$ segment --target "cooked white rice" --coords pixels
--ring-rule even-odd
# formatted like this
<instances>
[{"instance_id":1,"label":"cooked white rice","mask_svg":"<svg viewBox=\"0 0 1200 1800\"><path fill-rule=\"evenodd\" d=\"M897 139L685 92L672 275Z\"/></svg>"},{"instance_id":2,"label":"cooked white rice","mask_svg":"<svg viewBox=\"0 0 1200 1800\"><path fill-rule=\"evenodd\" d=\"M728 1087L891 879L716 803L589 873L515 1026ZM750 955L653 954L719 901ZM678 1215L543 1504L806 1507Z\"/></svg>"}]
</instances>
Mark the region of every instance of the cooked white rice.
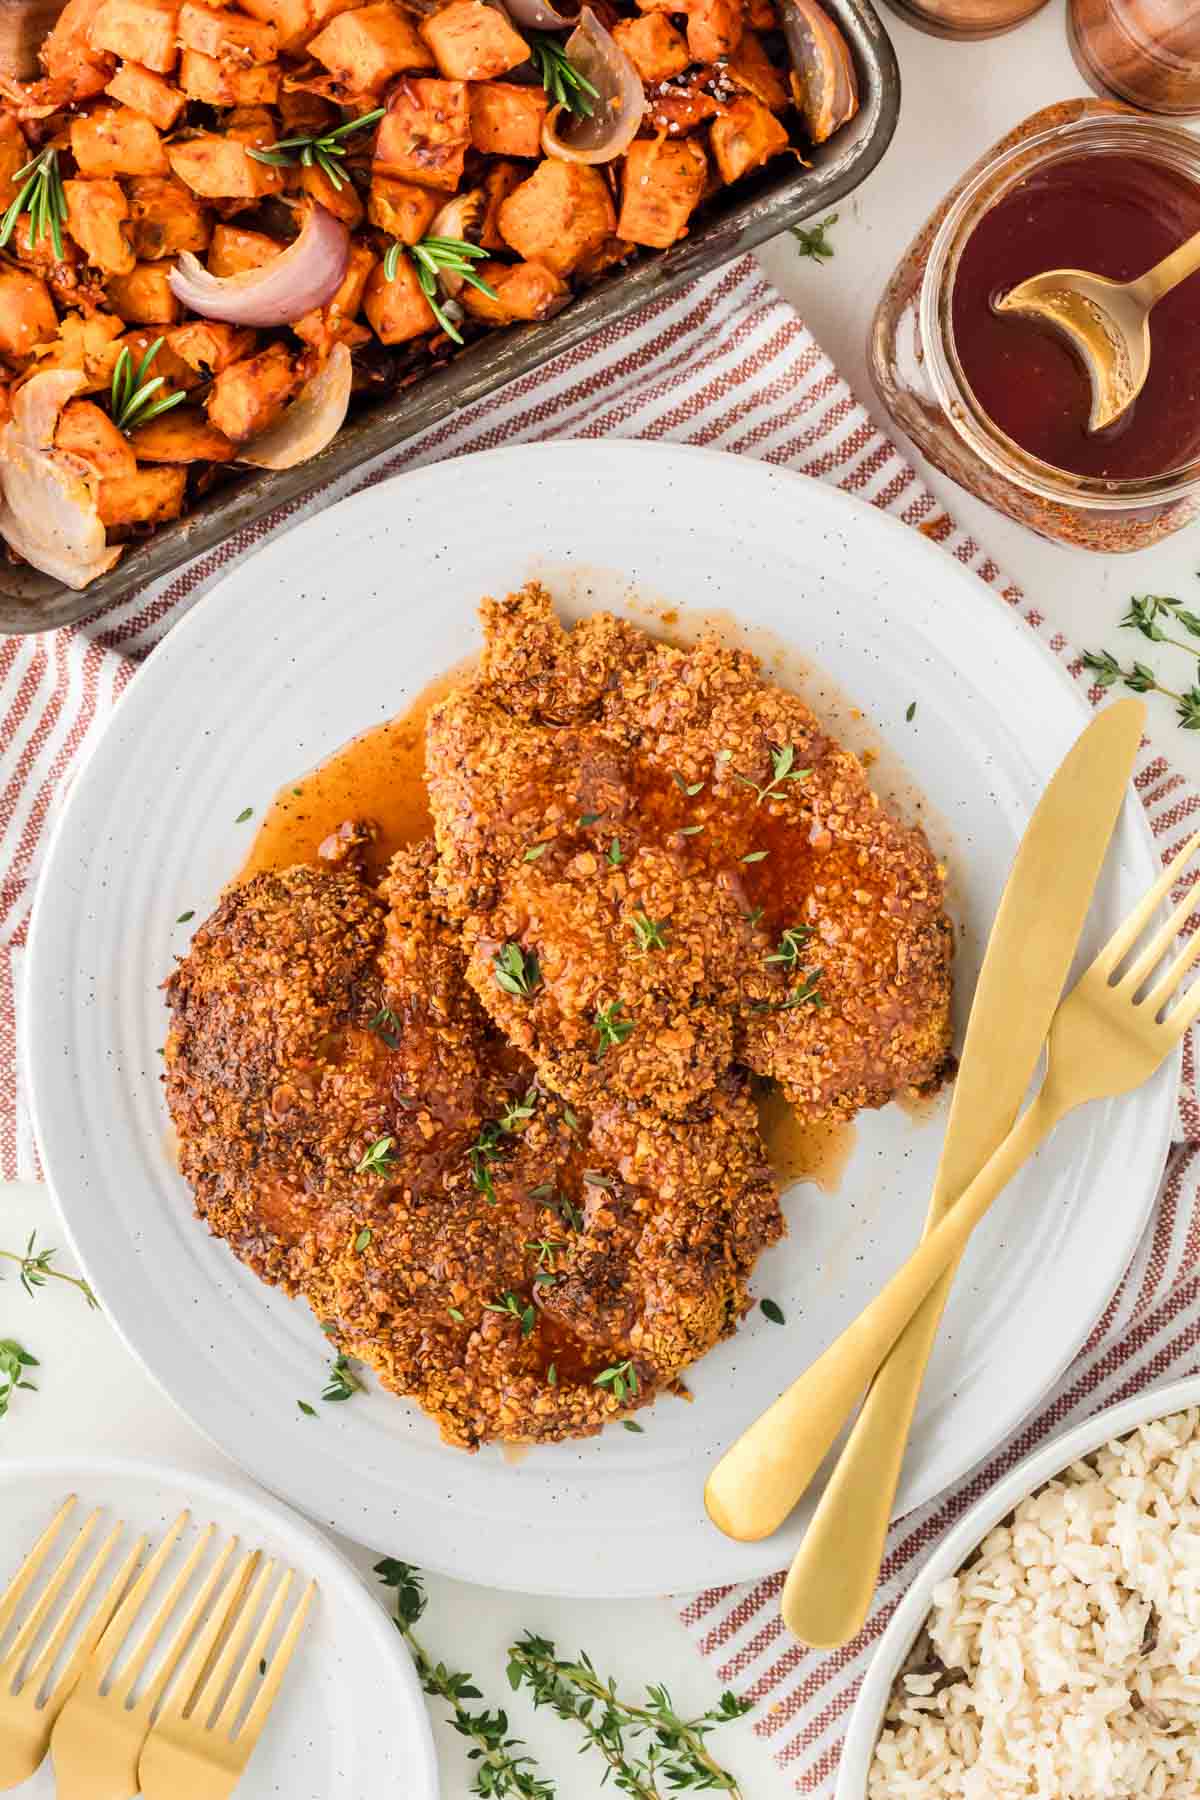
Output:
<instances>
[{"instance_id":1,"label":"cooked white rice","mask_svg":"<svg viewBox=\"0 0 1200 1800\"><path fill-rule=\"evenodd\" d=\"M1010 1520L990 1533L966 1568L938 1585L927 1625L893 1691L868 1781L869 1800L999 1800L1036 1795L1041 1800L1198 1800L1200 1782L1200 1411L1191 1410L1145 1426L1075 1466L1021 1503Z\"/></svg>"}]
</instances>

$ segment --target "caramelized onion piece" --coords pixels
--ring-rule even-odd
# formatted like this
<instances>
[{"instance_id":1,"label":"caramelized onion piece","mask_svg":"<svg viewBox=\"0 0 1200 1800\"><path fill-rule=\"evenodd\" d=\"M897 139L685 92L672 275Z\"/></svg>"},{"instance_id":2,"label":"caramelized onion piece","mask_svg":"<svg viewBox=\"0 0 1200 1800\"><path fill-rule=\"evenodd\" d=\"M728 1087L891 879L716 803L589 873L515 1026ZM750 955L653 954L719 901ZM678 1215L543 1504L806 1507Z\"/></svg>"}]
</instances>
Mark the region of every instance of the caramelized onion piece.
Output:
<instances>
[{"instance_id":1,"label":"caramelized onion piece","mask_svg":"<svg viewBox=\"0 0 1200 1800\"><path fill-rule=\"evenodd\" d=\"M289 324L328 302L343 280L349 259L350 235L345 223L317 203L311 209L297 238L280 254L261 267L218 278L203 267L191 252L182 252L168 279L172 292L187 308L205 318L240 325L267 327Z\"/></svg>"},{"instance_id":2,"label":"caramelized onion piece","mask_svg":"<svg viewBox=\"0 0 1200 1800\"><path fill-rule=\"evenodd\" d=\"M812 144L821 144L857 113L859 105L857 77L850 49L842 33L815 0L781 0L781 20L792 66L791 84L796 105L803 117Z\"/></svg>"},{"instance_id":3,"label":"caramelized onion piece","mask_svg":"<svg viewBox=\"0 0 1200 1800\"><path fill-rule=\"evenodd\" d=\"M93 473L82 459L53 447L54 433L62 406L86 383L82 371L56 370L34 375L15 392L12 418L0 431L0 533L31 566L78 591L113 566L121 554L121 546L108 546L96 502Z\"/></svg>"},{"instance_id":4,"label":"caramelized onion piece","mask_svg":"<svg viewBox=\"0 0 1200 1800\"><path fill-rule=\"evenodd\" d=\"M624 153L638 130L646 104L643 86L635 67L589 7L584 6L580 23L565 44L565 51L572 64L597 91L592 116L573 114L560 105L552 109L543 124L542 145L546 153L564 160L592 164L605 163Z\"/></svg>"},{"instance_id":5,"label":"caramelized onion piece","mask_svg":"<svg viewBox=\"0 0 1200 1800\"><path fill-rule=\"evenodd\" d=\"M238 460L256 467L278 470L294 467L316 455L330 443L345 419L350 399L352 379L352 358L347 345L335 343L321 370L307 382L282 418L243 449Z\"/></svg>"},{"instance_id":6,"label":"caramelized onion piece","mask_svg":"<svg viewBox=\"0 0 1200 1800\"><path fill-rule=\"evenodd\" d=\"M568 14L564 14L547 0L505 0L505 9L516 24L525 29L538 30L550 32L569 29L578 23L580 16L579 8Z\"/></svg>"},{"instance_id":7,"label":"caramelized onion piece","mask_svg":"<svg viewBox=\"0 0 1200 1800\"><path fill-rule=\"evenodd\" d=\"M485 207L485 196L482 189L472 189L462 194L456 195L439 210L428 229L427 236L451 238L477 245ZM451 268L442 268L438 270L437 283L448 297L457 297L464 285L463 276Z\"/></svg>"}]
</instances>

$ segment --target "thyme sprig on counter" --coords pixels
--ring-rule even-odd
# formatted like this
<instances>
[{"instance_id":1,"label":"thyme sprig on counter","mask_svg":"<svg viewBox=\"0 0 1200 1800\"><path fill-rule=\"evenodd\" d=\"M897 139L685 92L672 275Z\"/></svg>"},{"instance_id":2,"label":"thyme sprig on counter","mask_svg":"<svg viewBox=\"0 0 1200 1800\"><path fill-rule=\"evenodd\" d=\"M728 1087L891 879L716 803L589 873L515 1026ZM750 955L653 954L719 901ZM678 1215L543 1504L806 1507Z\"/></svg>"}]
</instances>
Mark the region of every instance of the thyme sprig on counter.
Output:
<instances>
[{"instance_id":1,"label":"thyme sprig on counter","mask_svg":"<svg viewBox=\"0 0 1200 1800\"><path fill-rule=\"evenodd\" d=\"M809 228L798 225L789 228L799 245L799 254L819 263L832 258L835 252L827 237L828 229L838 222L838 214L834 213Z\"/></svg>"},{"instance_id":2,"label":"thyme sprig on counter","mask_svg":"<svg viewBox=\"0 0 1200 1800\"><path fill-rule=\"evenodd\" d=\"M712 1709L691 1719L677 1713L666 1686L649 1684L642 1704L631 1703L619 1694L614 1678L601 1678L590 1658L582 1650L574 1662L559 1658L553 1642L529 1632L510 1650L507 1674L514 1692L526 1687L536 1708L547 1707L582 1730L587 1744L603 1757L618 1789L638 1800L662 1800L682 1792L721 1792L739 1799L741 1793L736 1778L713 1759L706 1741L713 1728L741 1717L752 1705L726 1690Z\"/></svg>"},{"instance_id":3,"label":"thyme sprig on counter","mask_svg":"<svg viewBox=\"0 0 1200 1800\"><path fill-rule=\"evenodd\" d=\"M1109 652L1084 652L1082 663L1094 676L1096 685L1107 689L1119 681L1135 693L1156 692L1175 702L1177 719L1181 728L1191 730L1200 729L1200 682L1184 690L1173 689L1159 682L1153 669L1137 660L1124 669Z\"/></svg>"},{"instance_id":4,"label":"thyme sprig on counter","mask_svg":"<svg viewBox=\"0 0 1200 1800\"><path fill-rule=\"evenodd\" d=\"M1097 686L1105 690L1120 683L1135 693L1157 693L1174 702L1179 727L1188 730L1200 730L1200 670L1192 686L1177 688L1166 685L1148 664L1134 660L1126 667L1108 650L1085 652L1081 659L1083 667L1091 673ZM1182 650L1187 656L1200 658L1200 644L1191 644L1169 632L1166 627L1181 627L1185 633L1200 640L1200 616L1173 597L1147 594L1131 597L1128 610L1119 622L1121 628L1135 631L1150 641Z\"/></svg>"},{"instance_id":5,"label":"thyme sprig on counter","mask_svg":"<svg viewBox=\"0 0 1200 1800\"><path fill-rule=\"evenodd\" d=\"M551 105L559 105L578 115L591 118L595 110L594 103L600 92L569 58L563 45L552 35L536 31L528 34L530 58L536 73L550 99Z\"/></svg>"},{"instance_id":6,"label":"thyme sprig on counter","mask_svg":"<svg viewBox=\"0 0 1200 1800\"><path fill-rule=\"evenodd\" d=\"M277 141L262 148L251 148L246 152L252 159L271 166L316 166L324 173L336 191L340 191L347 178L345 170L338 167L338 160L346 156L345 139L369 128L383 117L385 109L380 107L324 133L304 135Z\"/></svg>"},{"instance_id":7,"label":"thyme sprig on counter","mask_svg":"<svg viewBox=\"0 0 1200 1800\"><path fill-rule=\"evenodd\" d=\"M56 148L48 147L22 166L10 179L12 185L22 181L22 186L0 221L0 248L7 246L23 213L28 213L30 221L30 240L35 247L49 231L56 256L61 262L64 256L62 228L67 212L65 195Z\"/></svg>"},{"instance_id":8,"label":"thyme sprig on counter","mask_svg":"<svg viewBox=\"0 0 1200 1800\"><path fill-rule=\"evenodd\" d=\"M754 791L756 805L762 804L764 800L783 798L786 783L806 780L812 772L807 768L795 768L795 746L788 745L770 747L772 776L769 782L761 785L733 770L733 779Z\"/></svg>"},{"instance_id":9,"label":"thyme sprig on counter","mask_svg":"<svg viewBox=\"0 0 1200 1800\"><path fill-rule=\"evenodd\" d=\"M374 1566L374 1574L396 1594L394 1621L412 1656L425 1694L443 1700L450 1709L450 1725L468 1743L467 1757L476 1765L471 1792L490 1800L554 1800L556 1790L552 1782L539 1774L534 1760L523 1752L522 1740L510 1735L507 1716L502 1708L473 1710L464 1703L483 1698L470 1675L433 1661L414 1632L428 1605L421 1574L413 1565L387 1557Z\"/></svg>"},{"instance_id":10,"label":"thyme sprig on counter","mask_svg":"<svg viewBox=\"0 0 1200 1800\"><path fill-rule=\"evenodd\" d=\"M17 1264L20 1284L31 1298L35 1296L35 1290L45 1286L48 1280L58 1280L76 1288L83 1296L90 1308L97 1309L99 1304L91 1287L83 1278L70 1275L52 1266L57 1251L52 1248L38 1249L36 1231L30 1235L24 1252L0 1250L0 1259Z\"/></svg>"},{"instance_id":11,"label":"thyme sprig on counter","mask_svg":"<svg viewBox=\"0 0 1200 1800\"><path fill-rule=\"evenodd\" d=\"M39 1367L38 1360L14 1339L2 1339L0 1343L0 1419L8 1413L12 1395L19 1390L37 1391L36 1384L26 1379L26 1370Z\"/></svg>"}]
</instances>

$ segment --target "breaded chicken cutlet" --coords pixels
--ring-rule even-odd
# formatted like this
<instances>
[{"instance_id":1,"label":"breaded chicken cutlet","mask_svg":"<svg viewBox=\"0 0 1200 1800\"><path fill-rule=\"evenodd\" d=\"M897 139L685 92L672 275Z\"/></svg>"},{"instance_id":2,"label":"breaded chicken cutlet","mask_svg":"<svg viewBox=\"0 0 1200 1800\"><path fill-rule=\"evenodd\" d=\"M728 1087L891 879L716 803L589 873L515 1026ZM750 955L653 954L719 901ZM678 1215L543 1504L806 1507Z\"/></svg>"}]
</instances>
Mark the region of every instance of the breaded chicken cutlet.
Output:
<instances>
[{"instance_id":1,"label":"breaded chicken cutlet","mask_svg":"<svg viewBox=\"0 0 1200 1800\"><path fill-rule=\"evenodd\" d=\"M937 1081L949 1049L952 935L943 905L943 875L922 834L899 823L879 804L856 757L836 745L801 700L764 680L756 658L708 636L690 651L663 644L610 614L591 615L569 632L557 621L547 590L535 583L502 601L483 602L485 649L478 675L455 688L429 715L426 767L446 904L461 930L470 984L504 1035L529 1056L545 1087L584 1107L602 1095L683 1119L733 1061L778 1081L801 1118L847 1115Z\"/></svg>"},{"instance_id":2,"label":"breaded chicken cutlet","mask_svg":"<svg viewBox=\"0 0 1200 1800\"><path fill-rule=\"evenodd\" d=\"M173 1018L166 1049L166 1095L199 1214L262 1279L306 1298L337 1348L370 1364L393 1391L411 1396L436 1419L447 1441L470 1449L487 1440L550 1441L589 1434L650 1399L734 1327L747 1306L746 1280L757 1256L784 1228L743 1077L726 1070L684 1118L663 1125L615 1097L579 1114L538 1085L526 1058L505 1041L466 983L460 942L430 890L437 862L430 844L402 850L376 893L352 863L258 875L227 893L166 985Z\"/></svg>"}]
</instances>

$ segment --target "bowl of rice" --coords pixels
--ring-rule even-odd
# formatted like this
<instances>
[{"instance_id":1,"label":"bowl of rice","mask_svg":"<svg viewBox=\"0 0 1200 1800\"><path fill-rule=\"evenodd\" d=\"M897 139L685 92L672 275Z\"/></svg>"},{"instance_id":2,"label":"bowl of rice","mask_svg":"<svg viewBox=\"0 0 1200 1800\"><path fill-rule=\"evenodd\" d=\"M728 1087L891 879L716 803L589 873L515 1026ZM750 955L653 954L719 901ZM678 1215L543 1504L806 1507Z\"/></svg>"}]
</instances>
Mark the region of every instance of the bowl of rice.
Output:
<instances>
[{"instance_id":1,"label":"bowl of rice","mask_svg":"<svg viewBox=\"0 0 1200 1800\"><path fill-rule=\"evenodd\" d=\"M836 1800L1122 1800L1195 1800L1200 1794L1200 1374L1139 1395L1063 1433L1005 1476L946 1538L897 1608L862 1685L843 1751Z\"/></svg>"}]
</instances>

